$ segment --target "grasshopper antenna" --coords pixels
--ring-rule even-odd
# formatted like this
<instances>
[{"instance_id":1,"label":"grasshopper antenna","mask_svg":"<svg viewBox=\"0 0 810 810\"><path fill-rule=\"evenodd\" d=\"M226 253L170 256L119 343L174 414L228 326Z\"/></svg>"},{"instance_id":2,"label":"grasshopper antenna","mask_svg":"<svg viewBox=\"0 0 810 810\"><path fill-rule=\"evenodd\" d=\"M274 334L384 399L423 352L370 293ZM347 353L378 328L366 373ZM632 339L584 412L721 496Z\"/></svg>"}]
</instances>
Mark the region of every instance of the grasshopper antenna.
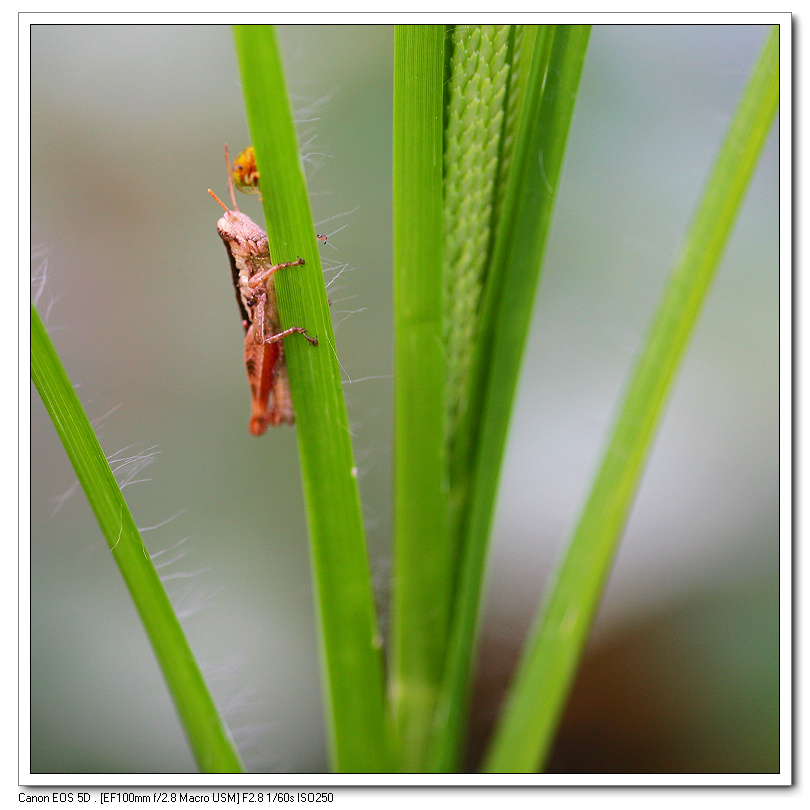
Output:
<instances>
[{"instance_id":1,"label":"grasshopper antenna","mask_svg":"<svg viewBox=\"0 0 810 810\"><path fill-rule=\"evenodd\" d=\"M226 204L222 202L220 198L210 189L207 189L208 192L214 199L227 213L231 213L230 209L227 208Z\"/></svg>"},{"instance_id":2,"label":"grasshopper antenna","mask_svg":"<svg viewBox=\"0 0 810 810\"><path fill-rule=\"evenodd\" d=\"M226 164L226 174L228 178L229 188L231 197L234 207L233 211L239 212L238 206L236 203L230 167L229 152L228 146L226 143L224 148ZM231 213L231 210L227 208L227 205L209 188L208 192L214 199L227 213Z\"/></svg>"}]
</instances>

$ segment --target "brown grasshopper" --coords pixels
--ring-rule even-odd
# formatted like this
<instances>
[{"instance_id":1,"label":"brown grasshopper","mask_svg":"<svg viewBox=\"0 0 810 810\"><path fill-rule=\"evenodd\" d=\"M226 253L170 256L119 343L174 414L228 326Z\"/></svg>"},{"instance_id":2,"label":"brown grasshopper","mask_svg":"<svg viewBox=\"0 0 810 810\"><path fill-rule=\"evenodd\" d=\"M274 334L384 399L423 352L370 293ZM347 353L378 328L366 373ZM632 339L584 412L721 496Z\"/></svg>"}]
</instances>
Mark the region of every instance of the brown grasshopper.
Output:
<instances>
[{"instance_id":1,"label":"brown grasshopper","mask_svg":"<svg viewBox=\"0 0 810 810\"><path fill-rule=\"evenodd\" d=\"M310 337L305 328L296 326L281 330L273 274L285 268L305 265L304 259L276 264L272 262L266 233L246 215L239 211L235 199L227 145L225 153L233 210L229 209L211 189L207 191L226 212L217 222L217 231L227 250L233 282L245 332L245 361L253 406L248 430L256 437L265 433L268 425L293 424L294 415L284 354L283 339L295 333L301 333L313 346L318 344L317 338Z\"/></svg>"}]
</instances>

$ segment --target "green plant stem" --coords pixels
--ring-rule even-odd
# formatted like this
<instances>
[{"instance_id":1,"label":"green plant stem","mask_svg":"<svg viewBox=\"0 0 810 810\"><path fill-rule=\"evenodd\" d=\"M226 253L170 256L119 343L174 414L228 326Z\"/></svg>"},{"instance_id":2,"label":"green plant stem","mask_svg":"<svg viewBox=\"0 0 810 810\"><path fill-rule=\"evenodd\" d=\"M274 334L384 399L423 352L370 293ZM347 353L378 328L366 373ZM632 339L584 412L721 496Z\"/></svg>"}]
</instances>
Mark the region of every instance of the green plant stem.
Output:
<instances>
[{"instance_id":1,"label":"green plant stem","mask_svg":"<svg viewBox=\"0 0 810 810\"><path fill-rule=\"evenodd\" d=\"M335 346L335 341L307 193L275 32L271 26L235 26L235 38L249 122L260 176L271 254L277 262L303 257L307 265L275 275L282 326L303 325L320 341L316 348L295 336L284 343L296 418L301 468L308 523L333 767L341 772L386 772L392 770L391 741L383 672L382 640L378 628L347 416ZM270 486L275 475L284 474L269 463L264 480Z\"/></svg>"},{"instance_id":2,"label":"green plant stem","mask_svg":"<svg viewBox=\"0 0 810 810\"><path fill-rule=\"evenodd\" d=\"M460 526L461 567L446 666L438 709L435 742L431 752L431 767L439 771L457 770L465 727L472 662L475 651L482 588L492 516L514 394L532 312L542 259L567 137L590 31L588 26L545 26L530 39L535 42L506 193L498 224L488 280L469 405L458 429L469 446L469 469L466 479L457 474L459 492L453 495L467 505L455 511L463 516Z\"/></svg>"},{"instance_id":3,"label":"green plant stem","mask_svg":"<svg viewBox=\"0 0 810 810\"><path fill-rule=\"evenodd\" d=\"M590 494L543 611L538 616L521 661L485 765L488 772L531 772L543 766L625 524L660 415L774 118L779 100L778 27L773 27L724 140L680 256L668 284L646 344L628 388L612 436Z\"/></svg>"},{"instance_id":4,"label":"green plant stem","mask_svg":"<svg viewBox=\"0 0 810 810\"><path fill-rule=\"evenodd\" d=\"M235 773L243 771L238 755L208 691L184 634L100 445L33 304L31 308L31 376L47 409L132 597L165 678L198 765L201 771L212 773Z\"/></svg>"},{"instance_id":5,"label":"green plant stem","mask_svg":"<svg viewBox=\"0 0 810 810\"><path fill-rule=\"evenodd\" d=\"M396 345L395 367L394 576L391 692L399 742L400 768L406 771L421 770L442 670L449 617L447 594L455 577L448 543L444 445L445 417L445 359L442 330L443 285L442 170L444 26L397 26L395 40L394 145L394 234Z\"/></svg>"}]
</instances>

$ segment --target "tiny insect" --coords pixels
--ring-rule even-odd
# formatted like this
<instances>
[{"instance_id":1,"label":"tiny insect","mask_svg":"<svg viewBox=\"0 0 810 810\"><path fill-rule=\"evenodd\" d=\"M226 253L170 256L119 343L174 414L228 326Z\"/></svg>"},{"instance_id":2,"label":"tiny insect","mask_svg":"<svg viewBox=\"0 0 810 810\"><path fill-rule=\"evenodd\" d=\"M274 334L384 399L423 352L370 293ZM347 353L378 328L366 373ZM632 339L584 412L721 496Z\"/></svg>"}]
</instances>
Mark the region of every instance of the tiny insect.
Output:
<instances>
[{"instance_id":1,"label":"tiny insect","mask_svg":"<svg viewBox=\"0 0 810 810\"><path fill-rule=\"evenodd\" d=\"M260 194L259 183L259 173L256 166L255 153L252 146L248 146L237 156L230 168L232 178L236 188L244 193L253 195Z\"/></svg>"},{"instance_id":2,"label":"tiny insect","mask_svg":"<svg viewBox=\"0 0 810 810\"><path fill-rule=\"evenodd\" d=\"M284 354L283 339L299 332L314 346L318 344L317 338L310 337L302 326L281 330L274 279L274 274L282 269L305 265L304 259L274 264L270 255L267 235L254 221L239 211L235 199L232 177L229 170L229 187L234 210L229 209L210 188L208 192L226 212L217 222L217 231L227 250L233 282L245 332L244 356L251 391L252 405L249 429L253 435L259 436L265 433L268 425L293 424L294 415ZM227 144L225 150L226 166L230 169Z\"/></svg>"},{"instance_id":3,"label":"tiny insect","mask_svg":"<svg viewBox=\"0 0 810 810\"><path fill-rule=\"evenodd\" d=\"M256 165L255 152L253 146L249 146L240 152L230 167L230 176L237 189L246 194L255 195L261 195L259 184L259 173ZM322 234L316 234L316 238L322 243L327 243L328 237Z\"/></svg>"}]
</instances>

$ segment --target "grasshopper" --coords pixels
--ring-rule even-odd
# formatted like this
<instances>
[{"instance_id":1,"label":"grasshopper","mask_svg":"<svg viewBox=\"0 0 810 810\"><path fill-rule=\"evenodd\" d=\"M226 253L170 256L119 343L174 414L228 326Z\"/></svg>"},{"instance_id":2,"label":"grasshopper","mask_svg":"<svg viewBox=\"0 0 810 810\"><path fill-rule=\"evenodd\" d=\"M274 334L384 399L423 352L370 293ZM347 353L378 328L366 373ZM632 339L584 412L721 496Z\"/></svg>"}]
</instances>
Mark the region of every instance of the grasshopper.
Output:
<instances>
[{"instance_id":1,"label":"grasshopper","mask_svg":"<svg viewBox=\"0 0 810 810\"><path fill-rule=\"evenodd\" d=\"M274 264L270 255L267 234L246 215L239 211L235 198L227 145L225 155L233 210L229 209L210 188L208 192L226 212L217 222L217 231L226 248L230 264L233 283L245 333L244 356L251 393L252 407L249 428L251 434L258 436L265 434L268 425L293 424L294 415L284 354L283 339L300 332L313 347L318 344L317 338L310 337L305 328L296 326L281 330L274 279L274 274L282 269L305 265L304 259Z\"/></svg>"}]
</instances>

